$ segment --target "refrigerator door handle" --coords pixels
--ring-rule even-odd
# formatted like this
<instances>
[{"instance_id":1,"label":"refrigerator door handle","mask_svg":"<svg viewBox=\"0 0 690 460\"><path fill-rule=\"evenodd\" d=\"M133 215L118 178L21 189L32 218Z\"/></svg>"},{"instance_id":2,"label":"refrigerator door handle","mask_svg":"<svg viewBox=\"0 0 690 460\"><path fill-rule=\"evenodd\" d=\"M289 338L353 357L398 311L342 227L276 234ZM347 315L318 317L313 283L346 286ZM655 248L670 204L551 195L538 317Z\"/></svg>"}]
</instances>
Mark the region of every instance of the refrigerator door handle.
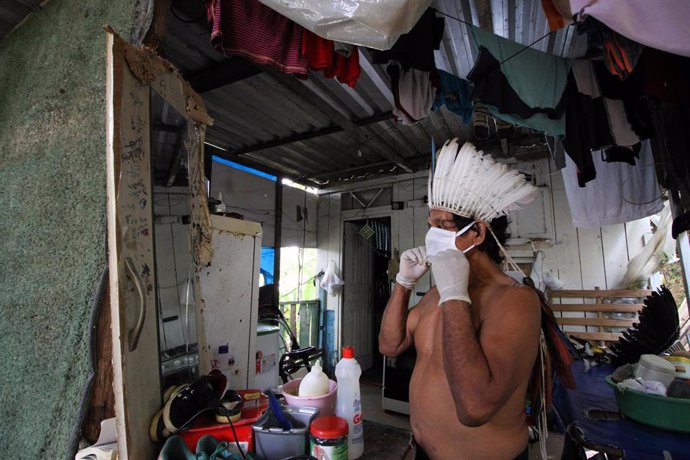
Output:
<instances>
[{"instance_id":1,"label":"refrigerator door handle","mask_svg":"<svg viewBox=\"0 0 690 460\"><path fill-rule=\"evenodd\" d=\"M141 281L135 268L134 263L130 257L125 257L125 264L127 276L131 279L137 291L139 298L139 315L135 327L130 330L128 336L129 348L129 352L133 352L137 347L140 335L142 331L145 319L146 312L145 303L145 297Z\"/></svg>"}]
</instances>

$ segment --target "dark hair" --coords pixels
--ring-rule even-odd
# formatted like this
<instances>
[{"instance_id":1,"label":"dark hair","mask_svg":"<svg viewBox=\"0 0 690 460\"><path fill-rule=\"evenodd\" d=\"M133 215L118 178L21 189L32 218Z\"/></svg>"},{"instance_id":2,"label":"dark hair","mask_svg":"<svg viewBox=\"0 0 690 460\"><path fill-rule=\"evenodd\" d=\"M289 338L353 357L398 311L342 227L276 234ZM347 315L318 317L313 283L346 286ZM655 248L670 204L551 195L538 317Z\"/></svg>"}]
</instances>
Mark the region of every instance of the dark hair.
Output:
<instances>
[{"instance_id":1,"label":"dark hair","mask_svg":"<svg viewBox=\"0 0 690 460\"><path fill-rule=\"evenodd\" d=\"M500 248L488 229L487 230L484 240L481 244L477 246L477 249L487 253L490 258L500 265L503 261L504 257L500 250ZM488 222L501 245L504 245L510 235L507 231L509 222L507 216L500 216ZM475 219L463 217L452 213L453 219L458 229L460 229L472 223Z\"/></svg>"}]
</instances>

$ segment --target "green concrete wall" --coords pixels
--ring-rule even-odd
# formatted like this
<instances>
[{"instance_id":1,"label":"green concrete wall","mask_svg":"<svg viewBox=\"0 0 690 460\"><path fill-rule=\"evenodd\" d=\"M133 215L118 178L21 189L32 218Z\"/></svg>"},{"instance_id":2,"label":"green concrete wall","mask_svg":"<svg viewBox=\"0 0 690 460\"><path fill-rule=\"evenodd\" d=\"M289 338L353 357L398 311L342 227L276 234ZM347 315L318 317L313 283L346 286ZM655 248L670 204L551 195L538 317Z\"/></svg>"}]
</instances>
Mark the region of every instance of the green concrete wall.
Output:
<instances>
[{"instance_id":1,"label":"green concrete wall","mask_svg":"<svg viewBox=\"0 0 690 460\"><path fill-rule=\"evenodd\" d=\"M105 209L105 35L102 25L111 24L123 37L127 37L134 21L134 0L50 0L0 43L0 457L62 459L69 455L71 432L77 420L81 396L89 373L88 345L90 308L102 272L107 264Z\"/></svg>"}]
</instances>

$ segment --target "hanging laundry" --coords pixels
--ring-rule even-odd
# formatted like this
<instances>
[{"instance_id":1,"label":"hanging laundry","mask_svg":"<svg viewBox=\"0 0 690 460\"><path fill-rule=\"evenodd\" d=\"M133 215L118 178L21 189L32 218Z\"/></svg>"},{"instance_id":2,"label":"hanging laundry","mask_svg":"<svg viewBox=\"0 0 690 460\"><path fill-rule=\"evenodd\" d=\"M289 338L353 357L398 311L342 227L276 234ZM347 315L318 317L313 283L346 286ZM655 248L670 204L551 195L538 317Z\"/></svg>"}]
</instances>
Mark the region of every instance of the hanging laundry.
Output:
<instances>
[{"instance_id":1,"label":"hanging laundry","mask_svg":"<svg viewBox=\"0 0 690 460\"><path fill-rule=\"evenodd\" d=\"M429 115L435 98L436 89L431 80L431 76L430 72L419 71L415 69L401 70L399 66L395 64L391 64L387 68L388 73L391 78L392 89L394 97L395 106L392 111L398 121L404 125L412 125L425 118Z\"/></svg>"},{"instance_id":2,"label":"hanging laundry","mask_svg":"<svg viewBox=\"0 0 690 460\"><path fill-rule=\"evenodd\" d=\"M484 104L493 116L501 119L507 122L556 135L565 133L565 121L562 115L562 107L555 108L551 107L534 107L527 105L509 83L507 78L500 70L500 63L486 48L480 47L479 57L473 68L468 75L468 79L475 84L472 93L472 99Z\"/></svg>"},{"instance_id":3,"label":"hanging laundry","mask_svg":"<svg viewBox=\"0 0 690 460\"><path fill-rule=\"evenodd\" d=\"M568 156L576 166L576 175L579 186L584 187L586 183L596 178L596 171L589 145L595 145L604 146L613 144L613 140L608 127L608 121L602 97L595 98L579 92L573 71L568 77L565 95L567 102L565 118L565 137L563 142Z\"/></svg>"},{"instance_id":4,"label":"hanging laundry","mask_svg":"<svg viewBox=\"0 0 690 460\"><path fill-rule=\"evenodd\" d=\"M336 77L339 82L353 88L358 80L361 72L361 69L359 63L359 53L356 49L348 56L338 52L335 53L334 61L334 65L331 71L324 71L324 76L327 78L332 78Z\"/></svg>"},{"instance_id":5,"label":"hanging laundry","mask_svg":"<svg viewBox=\"0 0 690 460\"><path fill-rule=\"evenodd\" d=\"M442 70L438 70L439 82L439 87L436 94L436 98L431 109L435 111L440 110L441 106L445 105L447 109L462 117L464 123L469 124L472 117L473 109L470 86L469 82Z\"/></svg>"},{"instance_id":6,"label":"hanging laundry","mask_svg":"<svg viewBox=\"0 0 690 460\"><path fill-rule=\"evenodd\" d=\"M624 80L632 73L644 48L642 45L614 31L599 21L591 17L587 17L585 20L578 22L576 28L578 35L586 35L588 48L587 55L592 56L601 53L608 72L620 79Z\"/></svg>"},{"instance_id":7,"label":"hanging laundry","mask_svg":"<svg viewBox=\"0 0 690 460\"><path fill-rule=\"evenodd\" d=\"M339 47L343 52L336 51L336 46L335 42L323 38L305 29L304 29L301 43L302 45L302 56L307 60L308 68L314 71L323 71L325 78L336 78L341 83L354 87L360 75L361 71L359 63L359 53L356 47L347 49Z\"/></svg>"},{"instance_id":8,"label":"hanging laundry","mask_svg":"<svg viewBox=\"0 0 690 460\"><path fill-rule=\"evenodd\" d=\"M646 48L640 58L639 69L641 76L641 92L647 96L651 96L665 102L677 104L690 104L690 58L681 56L650 48Z\"/></svg>"},{"instance_id":9,"label":"hanging laundry","mask_svg":"<svg viewBox=\"0 0 690 460\"><path fill-rule=\"evenodd\" d=\"M595 100L602 97L603 105L600 103L596 103L596 109L604 109L608 120L607 125L599 125L594 128L605 131L606 144L593 142L589 144L589 149L593 150L607 147L612 145L629 147L638 143L640 139L634 131L627 117L625 110L623 101L615 99L604 98L600 89L598 79L594 69L594 65L592 61L588 60L573 60L572 69L578 92ZM608 132L611 135L609 140Z\"/></svg>"},{"instance_id":10,"label":"hanging laundry","mask_svg":"<svg viewBox=\"0 0 690 460\"><path fill-rule=\"evenodd\" d=\"M622 102L626 118L636 135L641 139L650 138L654 133L643 87L647 72L643 63L643 58L649 48L643 51L636 69L625 80L621 80L610 73L601 61L591 61L602 96L608 99L618 100Z\"/></svg>"},{"instance_id":11,"label":"hanging laundry","mask_svg":"<svg viewBox=\"0 0 690 460\"><path fill-rule=\"evenodd\" d=\"M527 104L521 96L510 83L505 75L501 70L501 63L483 45L479 50L479 57L474 66L468 75L468 79L474 83L473 98L477 99L484 103L493 105L503 112L524 118L528 118L538 113L543 113L553 119L559 119L563 113L563 106L562 89L555 107L550 105L550 100L544 105L538 104ZM543 93L550 91L546 89L537 92L531 87L528 92ZM536 82L533 88L538 88ZM534 101L539 97L532 97Z\"/></svg>"},{"instance_id":12,"label":"hanging laundry","mask_svg":"<svg viewBox=\"0 0 690 460\"><path fill-rule=\"evenodd\" d=\"M690 2L686 0L666 0L659 2L644 0L609 0L605 1L579 0L570 0L570 11L581 17L592 16L620 34L643 45L685 56L690 56L690 30L688 26L690 18Z\"/></svg>"},{"instance_id":13,"label":"hanging laundry","mask_svg":"<svg viewBox=\"0 0 690 460\"><path fill-rule=\"evenodd\" d=\"M334 42L334 50L339 53L345 56L345 57L349 57L357 48L356 46L351 44L335 41Z\"/></svg>"},{"instance_id":14,"label":"hanging laundry","mask_svg":"<svg viewBox=\"0 0 690 460\"><path fill-rule=\"evenodd\" d=\"M563 143L564 136L560 135L554 136L545 135L546 144L549 150L550 154L555 166L557 170L563 169L566 165L565 155L565 151Z\"/></svg>"},{"instance_id":15,"label":"hanging laundry","mask_svg":"<svg viewBox=\"0 0 690 460\"><path fill-rule=\"evenodd\" d=\"M302 56L301 47L303 28L297 24L255 0L238 1L232 0L206 0L208 19L212 26L211 43L217 51L227 56L240 56L258 64L270 65L286 73L307 76L307 60Z\"/></svg>"},{"instance_id":16,"label":"hanging laundry","mask_svg":"<svg viewBox=\"0 0 690 460\"><path fill-rule=\"evenodd\" d=\"M554 135L565 133L565 122L563 118L565 103L563 96L570 65L568 60L534 50L512 41L502 38L472 26L471 31L476 45L479 49L479 56L473 68L468 75L468 79L474 83L473 100L485 103L493 115L507 122L536 129Z\"/></svg>"},{"instance_id":17,"label":"hanging laundry","mask_svg":"<svg viewBox=\"0 0 690 460\"><path fill-rule=\"evenodd\" d=\"M662 186L678 193L682 210L690 210L690 136L690 58L680 56L647 48L640 60L640 71L644 73L642 88L648 100L652 126L656 134L651 140L657 167L657 175Z\"/></svg>"},{"instance_id":18,"label":"hanging laundry","mask_svg":"<svg viewBox=\"0 0 690 460\"><path fill-rule=\"evenodd\" d=\"M477 47L485 47L494 58L500 62L499 71L504 75L510 86L527 106L546 110L554 109L558 112L570 67L570 60L539 51L510 40L505 39L482 29L475 27L470 27L471 34Z\"/></svg>"},{"instance_id":19,"label":"hanging laundry","mask_svg":"<svg viewBox=\"0 0 690 460\"><path fill-rule=\"evenodd\" d=\"M434 9L429 7L409 33L400 36L391 49L386 51L372 50L373 64L384 64L394 60L399 62L403 69L407 70L411 68L426 71L430 71L435 69L434 51L439 49L445 25L444 18L436 17Z\"/></svg>"},{"instance_id":20,"label":"hanging laundry","mask_svg":"<svg viewBox=\"0 0 690 460\"><path fill-rule=\"evenodd\" d=\"M554 31L564 27L567 24L571 22L571 17L569 1L567 0L541 0L542 7L548 22L550 31Z\"/></svg>"},{"instance_id":21,"label":"hanging laundry","mask_svg":"<svg viewBox=\"0 0 690 460\"><path fill-rule=\"evenodd\" d=\"M623 82L607 72L602 63L588 60L573 60L571 73L566 90L567 105L566 110L566 134L564 142L566 150L577 166L579 183L581 187L597 176L591 157L591 151L604 149L604 161L611 162L621 161L634 165L638 156L640 139L649 137L649 121L640 122L639 118L646 106L635 103L640 95L639 89L632 89L639 85L637 75ZM636 108L636 112L632 112L637 119L638 130L630 120L631 107ZM606 79L606 91L600 84L602 78ZM622 89L630 86L630 91Z\"/></svg>"},{"instance_id":22,"label":"hanging laundry","mask_svg":"<svg viewBox=\"0 0 690 460\"><path fill-rule=\"evenodd\" d=\"M649 140L643 141L638 164L634 166L624 163L605 163L599 150L592 154L598 177L583 188L578 186L577 167L570 157L566 157L566 168L561 170L574 227L593 228L627 222L646 217L661 211L663 207L662 195L656 176L654 161Z\"/></svg>"}]
</instances>

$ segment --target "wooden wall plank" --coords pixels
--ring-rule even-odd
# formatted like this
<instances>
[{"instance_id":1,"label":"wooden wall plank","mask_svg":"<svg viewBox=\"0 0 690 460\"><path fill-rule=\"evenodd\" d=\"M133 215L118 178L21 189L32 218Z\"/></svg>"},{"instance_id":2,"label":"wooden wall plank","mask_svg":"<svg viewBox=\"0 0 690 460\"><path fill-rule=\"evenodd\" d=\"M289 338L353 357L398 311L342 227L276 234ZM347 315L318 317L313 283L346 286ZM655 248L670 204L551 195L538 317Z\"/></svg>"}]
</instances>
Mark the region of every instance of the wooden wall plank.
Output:
<instances>
[{"instance_id":1,"label":"wooden wall plank","mask_svg":"<svg viewBox=\"0 0 690 460\"><path fill-rule=\"evenodd\" d=\"M606 282L605 289L619 289L624 287L622 284L628 261L628 251L624 224L618 224L616 225L609 225L601 228L602 245L605 257L604 263Z\"/></svg>"},{"instance_id":2,"label":"wooden wall plank","mask_svg":"<svg viewBox=\"0 0 690 460\"><path fill-rule=\"evenodd\" d=\"M563 180L560 172L550 175L552 195L553 194L554 223L556 237L554 247L544 251L549 257L545 257L545 270L554 261L556 266L552 266L555 276L567 287L573 289L583 288L582 283L580 259L577 231L573 226Z\"/></svg>"}]
</instances>

